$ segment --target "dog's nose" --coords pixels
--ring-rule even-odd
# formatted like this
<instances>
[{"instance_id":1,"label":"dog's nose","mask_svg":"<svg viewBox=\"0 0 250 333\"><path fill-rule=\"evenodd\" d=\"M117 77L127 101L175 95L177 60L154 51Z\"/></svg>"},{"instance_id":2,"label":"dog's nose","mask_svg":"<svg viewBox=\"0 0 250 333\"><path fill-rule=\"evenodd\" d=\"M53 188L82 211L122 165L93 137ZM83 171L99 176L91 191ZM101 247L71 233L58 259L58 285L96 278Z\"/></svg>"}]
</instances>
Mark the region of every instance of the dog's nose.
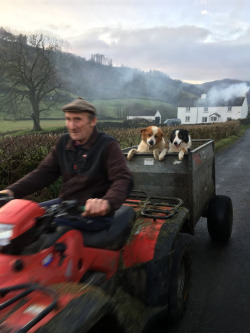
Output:
<instances>
[{"instance_id":1,"label":"dog's nose","mask_svg":"<svg viewBox=\"0 0 250 333\"><path fill-rule=\"evenodd\" d=\"M150 144L148 145L153 145L154 143L153 139L152 141L151 139L148 143Z\"/></svg>"}]
</instances>

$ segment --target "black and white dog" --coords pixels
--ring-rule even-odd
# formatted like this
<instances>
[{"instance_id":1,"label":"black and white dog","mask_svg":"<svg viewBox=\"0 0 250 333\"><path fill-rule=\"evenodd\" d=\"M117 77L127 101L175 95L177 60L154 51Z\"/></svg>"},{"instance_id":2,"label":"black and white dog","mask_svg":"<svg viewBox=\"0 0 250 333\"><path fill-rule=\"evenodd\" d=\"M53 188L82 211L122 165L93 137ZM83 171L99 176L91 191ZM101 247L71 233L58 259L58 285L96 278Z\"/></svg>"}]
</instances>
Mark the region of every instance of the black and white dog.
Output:
<instances>
[{"instance_id":1,"label":"black and white dog","mask_svg":"<svg viewBox=\"0 0 250 333\"><path fill-rule=\"evenodd\" d=\"M182 160L184 156L184 155L191 146L191 138L189 134L189 131L185 129L176 129L174 130L173 130L170 137L169 148L168 152L176 152L180 153L178 155L179 160Z\"/></svg>"}]
</instances>

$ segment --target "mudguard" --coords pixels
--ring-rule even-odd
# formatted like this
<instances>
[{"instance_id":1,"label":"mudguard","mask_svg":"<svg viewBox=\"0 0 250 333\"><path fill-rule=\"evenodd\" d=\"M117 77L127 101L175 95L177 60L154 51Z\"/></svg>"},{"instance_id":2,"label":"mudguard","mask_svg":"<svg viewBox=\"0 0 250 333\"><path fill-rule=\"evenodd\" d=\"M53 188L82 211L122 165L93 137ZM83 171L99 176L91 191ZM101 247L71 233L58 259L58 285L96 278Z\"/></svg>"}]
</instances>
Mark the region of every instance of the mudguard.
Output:
<instances>
[{"instance_id":1,"label":"mudguard","mask_svg":"<svg viewBox=\"0 0 250 333\"><path fill-rule=\"evenodd\" d=\"M152 226L150 232L149 239L146 237L141 237L142 233L138 236L135 236L136 239L128 244L123 253L123 257L125 266L122 277L122 285L130 294L142 300L147 306L165 306L167 301L173 251L176 239L184 224L188 220L189 216L188 210L183 207L181 207L176 215L170 219L165 221L159 225L155 224L155 232L152 232ZM133 253L135 256L128 256ZM152 243L150 247L147 244Z\"/></svg>"},{"instance_id":2,"label":"mudguard","mask_svg":"<svg viewBox=\"0 0 250 333\"><path fill-rule=\"evenodd\" d=\"M16 296L12 294L11 303L15 306L9 309L6 301L6 307L8 311L0 318L0 331L13 332L27 332L52 333L56 332L65 333L87 332L104 317L113 315L113 309L110 297L99 288L92 286L82 284L70 283L63 283L61 284L53 285L48 288L37 285L27 285L22 293L22 297Z\"/></svg>"},{"instance_id":3,"label":"mudguard","mask_svg":"<svg viewBox=\"0 0 250 333\"><path fill-rule=\"evenodd\" d=\"M56 332L65 333L87 332L95 325L104 317L113 313L113 308L111 304L110 298L99 288L91 287L88 291L77 297L74 297L53 319L35 332L40 333L52 333Z\"/></svg>"}]
</instances>

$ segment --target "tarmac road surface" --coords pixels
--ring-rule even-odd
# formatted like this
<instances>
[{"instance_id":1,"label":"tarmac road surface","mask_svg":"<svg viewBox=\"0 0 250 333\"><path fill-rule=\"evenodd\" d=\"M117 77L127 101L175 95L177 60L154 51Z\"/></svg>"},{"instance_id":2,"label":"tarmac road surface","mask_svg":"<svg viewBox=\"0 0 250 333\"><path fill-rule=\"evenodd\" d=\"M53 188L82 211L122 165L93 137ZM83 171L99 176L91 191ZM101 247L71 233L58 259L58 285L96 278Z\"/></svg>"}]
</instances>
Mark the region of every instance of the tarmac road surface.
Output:
<instances>
[{"instance_id":1,"label":"tarmac road surface","mask_svg":"<svg viewBox=\"0 0 250 333\"><path fill-rule=\"evenodd\" d=\"M216 193L231 197L233 203L234 219L233 231L230 241L225 244L211 242L207 231L206 220L202 217L196 226L195 234L191 243L192 265L192 277L190 294L188 306L185 314L181 321L173 325L168 325L165 329L156 327L152 332L159 333L250 333L250 327L250 127L245 134L234 144L218 153L215 159L216 169Z\"/></svg>"}]
</instances>

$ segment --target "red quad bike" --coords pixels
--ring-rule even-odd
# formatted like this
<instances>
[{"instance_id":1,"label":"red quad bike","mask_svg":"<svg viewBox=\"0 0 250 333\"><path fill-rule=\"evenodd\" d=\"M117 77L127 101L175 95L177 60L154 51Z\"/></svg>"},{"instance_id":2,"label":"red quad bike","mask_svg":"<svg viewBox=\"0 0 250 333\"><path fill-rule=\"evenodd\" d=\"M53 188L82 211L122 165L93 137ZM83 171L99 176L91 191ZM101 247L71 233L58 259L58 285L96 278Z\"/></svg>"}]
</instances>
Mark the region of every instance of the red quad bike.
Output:
<instances>
[{"instance_id":1,"label":"red quad bike","mask_svg":"<svg viewBox=\"0 0 250 333\"><path fill-rule=\"evenodd\" d=\"M46 209L31 201L15 199L4 204L0 210L0 294L1 298L0 313L0 332L99 332L106 327L115 332L144 332L157 315L167 315L174 319L180 318L187 300L190 275L190 258L185 240L178 236L179 223L176 222L177 217L183 219L187 217L187 211L182 206L182 201L174 198L163 199L155 198L148 199L142 194L135 193L115 214L115 221L109 230L94 232L84 232L68 227L57 227L53 221L55 217L67 214L73 215L79 211L76 201L67 201Z\"/></svg>"},{"instance_id":2,"label":"red quad bike","mask_svg":"<svg viewBox=\"0 0 250 333\"><path fill-rule=\"evenodd\" d=\"M115 219L110 229L96 232L84 232L68 227L59 227L55 225L55 217L65 215L73 216L79 213L79 207L75 201L67 201L46 209L31 201L16 199L5 202L0 211L0 332L37 332L41 333L54 332L66 333L85 332L91 333L105 331L132 333L147 332L160 317L162 323L180 319L187 304L190 281L190 268L191 262L188 244L190 235L194 235L195 225L203 217L207 217L207 228L212 241L227 241L231 236L233 220L232 200L227 196L215 194L215 161L213 140L207 140L192 140L192 148L180 162L177 153L169 153L163 161L157 161L149 154L137 154L128 164L134 178L134 190L129 198L115 214ZM125 156L131 147L123 151Z\"/></svg>"}]
</instances>

